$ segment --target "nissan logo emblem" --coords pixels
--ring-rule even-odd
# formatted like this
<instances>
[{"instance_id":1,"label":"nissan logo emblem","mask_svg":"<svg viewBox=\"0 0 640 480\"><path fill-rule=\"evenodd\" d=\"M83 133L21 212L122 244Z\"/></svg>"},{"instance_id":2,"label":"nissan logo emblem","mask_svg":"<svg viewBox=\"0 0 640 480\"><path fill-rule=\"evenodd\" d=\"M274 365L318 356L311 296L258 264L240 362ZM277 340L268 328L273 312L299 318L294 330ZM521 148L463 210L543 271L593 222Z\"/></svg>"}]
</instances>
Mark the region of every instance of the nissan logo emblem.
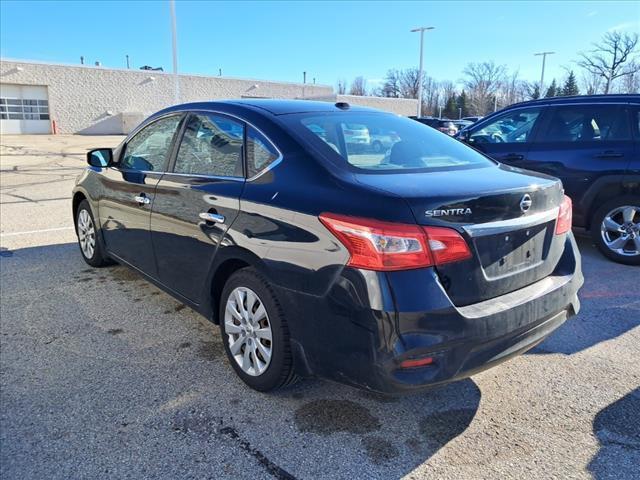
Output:
<instances>
[{"instance_id":1,"label":"nissan logo emblem","mask_svg":"<svg viewBox=\"0 0 640 480\"><path fill-rule=\"evenodd\" d=\"M525 213L529 210L532 204L532 200L529 194L525 194L522 198L519 205L522 212Z\"/></svg>"}]
</instances>

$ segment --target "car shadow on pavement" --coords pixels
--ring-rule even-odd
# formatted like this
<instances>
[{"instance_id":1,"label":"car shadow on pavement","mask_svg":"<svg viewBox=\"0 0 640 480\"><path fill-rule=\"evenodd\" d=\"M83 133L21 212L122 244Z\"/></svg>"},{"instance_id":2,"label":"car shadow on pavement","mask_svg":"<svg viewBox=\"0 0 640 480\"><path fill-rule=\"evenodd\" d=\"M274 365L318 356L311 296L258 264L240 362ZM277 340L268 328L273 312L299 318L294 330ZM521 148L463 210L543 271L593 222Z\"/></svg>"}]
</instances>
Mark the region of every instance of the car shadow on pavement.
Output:
<instances>
[{"instance_id":1,"label":"car shadow on pavement","mask_svg":"<svg viewBox=\"0 0 640 480\"><path fill-rule=\"evenodd\" d=\"M226 478L400 478L409 474L461 434L484 436L472 426L482 397L479 387L470 379L406 396L385 396L311 378L276 393L264 394L249 389L234 374L227 361L218 328L144 280L139 274L121 265L94 270L83 263L76 243L14 249L0 259L2 286L2 339L3 364L11 366L2 378L3 443L12 447L3 453L5 473L15 477L36 478L44 471L78 471L79 467L111 472L111 476ZM472 462L474 457L462 458L459 453L446 461ZM137 461L133 461L126 445L135 445ZM39 418L26 426L22 418ZM34 288L43 294L34 297Z\"/></svg>"},{"instance_id":2,"label":"car shadow on pavement","mask_svg":"<svg viewBox=\"0 0 640 480\"><path fill-rule=\"evenodd\" d=\"M638 388L623 397L600 411L596 416L593 423L593 432L599 441L600 447L589 464L588 469L596 480L615 479L628 479L637 478L640 471L640 388Z\"/></svg>"},{"instance_id":3,"label":"car shadow on pavement","mask_svg":"<svg viewBox=\"0 0 640 480\"><path fill-rule=\"evenodd\" d=\"M640 325L640 298L637 293L640 267L617 264L607 259L594 247L587 237L577 237L580 251L582 255L582 263L585 282L579 293L581 304L581 310L578 315L571 318L567 321L545 341L528 353L533 354L560 353L570 355L584 350L605 341L613 339Z\"/></svg>"}]
</instances>

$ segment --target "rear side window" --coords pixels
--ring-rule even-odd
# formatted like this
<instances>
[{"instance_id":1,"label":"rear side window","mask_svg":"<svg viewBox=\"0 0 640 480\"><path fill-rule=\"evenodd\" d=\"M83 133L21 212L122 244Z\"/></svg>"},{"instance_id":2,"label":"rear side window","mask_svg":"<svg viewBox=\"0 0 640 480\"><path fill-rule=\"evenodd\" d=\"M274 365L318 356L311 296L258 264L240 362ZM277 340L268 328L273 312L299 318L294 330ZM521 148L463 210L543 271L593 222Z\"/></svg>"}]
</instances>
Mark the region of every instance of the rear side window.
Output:
<instances>
[{"instance_id":1,"label":"rear side window","mask_svg":"<svg viewBox=\"0 0 640 480\"><path fill-rule=\"evenodd\" d=\"M247 128L246 147L247 169L248 167L247 177L253 177L268 167L279 158L280 155L270 142L265 137L252 127Z\"/></svg>"},{"instance_id":2,"label":"rear side window","mask_svg":"<svg viewBox=\"0 0 640 480\"><path fill-rule=\"evenodd\" d=\"M158 120L145 127L137 133L127 142L120 166L127 169L146 171L163 171L165 167L165 163L176 131L181 119L181 115L173 115Z\"/></svg>"},{"instance_id":3,"label":"rear side window","mask_svg":"<svg viewBox=\"0 0 640 480\"><path fill-rule=\"evenodd\" d=\"M507 113L471 132L469 140L472 143L524 143L529 140L535 124L541 112L541 108L531 108L527 109L519 109L515 111Z\"/></svg>"},{"instance_id":4,"label":"rear side window","mask_svg":"<svg viewBox=\"0 0 640 480\"><path fill-rule=\"evenodd\" d=\"M234 177L242 177L242 148L244 129L242 124L222 116L211 114L191 114L188 120L175 162L174 172L183 174Z\"/></svg>"},{"instance_id":5,"label":"rear side window","mask_svg":"<svg viewBox=\"0 0 640 480\"><path fill-rule=\"evenodd\" d=\"M627 112L617 105L596 105L559 106L552 109L550 118L537 141L544 142L593 142L623 140L629 140L631 135Z\"/></svg>"},{"instance_id":6,"label":"rear side window","mask_svg":"<svg viewBox=\"0 0 640 480\"><path fill-rule=\"evenodd\" d=\"M417 121L391 114L356 112L328 112L319 114L313 113L287 115L284 119L292 131L298 134L307 142L317 147L324 157L339 166L373 172L415 172L439 170L439 171L482 167L494 165L492 161L461 143Z\"/></svg>"}]
</instances>

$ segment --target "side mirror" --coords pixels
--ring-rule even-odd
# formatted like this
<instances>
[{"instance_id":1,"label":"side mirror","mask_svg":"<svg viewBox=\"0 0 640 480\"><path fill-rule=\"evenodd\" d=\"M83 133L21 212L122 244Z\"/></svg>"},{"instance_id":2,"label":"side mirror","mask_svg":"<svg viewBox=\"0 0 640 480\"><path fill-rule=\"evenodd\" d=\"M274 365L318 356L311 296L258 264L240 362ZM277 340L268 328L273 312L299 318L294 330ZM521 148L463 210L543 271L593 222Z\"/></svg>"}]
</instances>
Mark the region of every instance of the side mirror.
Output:
<instances>
[{"instance_id":1,"label":"side mirror","mask_svg":"<svg viewBox=\"0 0 640 480\"><path fill-rule=\"evenodd\" d=\"M100 168L104 168L108 167L112 164L113 158L113 150L110 148L93 149L87 153L87 163L91 166Z\"/></svg>"}]
</instances>

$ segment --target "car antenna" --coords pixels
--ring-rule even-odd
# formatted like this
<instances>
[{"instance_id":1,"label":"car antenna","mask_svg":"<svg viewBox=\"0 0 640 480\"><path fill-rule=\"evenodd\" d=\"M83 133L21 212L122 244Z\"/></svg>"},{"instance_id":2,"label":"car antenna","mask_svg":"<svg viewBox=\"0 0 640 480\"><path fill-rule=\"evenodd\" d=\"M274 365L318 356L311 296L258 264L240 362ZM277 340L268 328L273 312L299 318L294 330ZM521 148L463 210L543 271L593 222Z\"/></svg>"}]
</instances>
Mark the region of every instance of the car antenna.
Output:
<instances>
[{"instance_id":1,"label":"car antenna","mask_svg":"<svg viewBox=\"0 0 640 480\"><path fill-rule=\"evenodd\" d=\"M349 103L345 102L338 102L334 104L336 107L342 110L348 110L350 107Z\"/></svg>"}]
</instances>

